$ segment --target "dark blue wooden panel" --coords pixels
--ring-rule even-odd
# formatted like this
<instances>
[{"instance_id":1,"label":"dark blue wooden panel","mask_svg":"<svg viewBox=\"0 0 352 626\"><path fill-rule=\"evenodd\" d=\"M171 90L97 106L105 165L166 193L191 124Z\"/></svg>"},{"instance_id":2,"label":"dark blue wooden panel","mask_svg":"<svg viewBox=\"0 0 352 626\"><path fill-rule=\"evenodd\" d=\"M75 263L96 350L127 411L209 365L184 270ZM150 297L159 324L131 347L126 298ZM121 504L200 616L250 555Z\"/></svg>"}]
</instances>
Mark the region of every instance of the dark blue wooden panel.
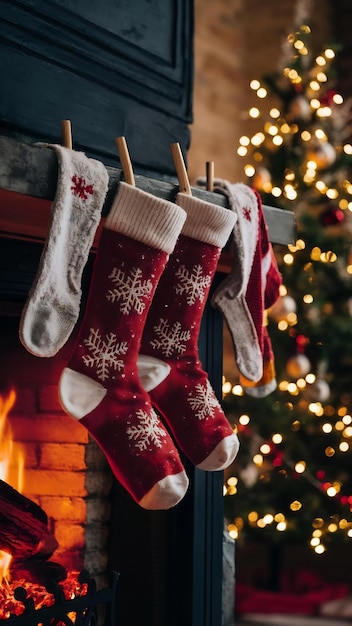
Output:
<instances>
[{"instance_id":1,"label":"dark blue wooden panel","mask_svg":"<svg viewBox=\"0 0 352 626\"><path fill-rule=\"evenodd\" d=\"M194 578L193 621L191 626L221 626L222 614L222 544L224 521L223 496L223 472L203 472L195 469L194 480L194 568L193 572ZM210 381L219 399L222 397L223 325L223 319L219 311L214 309L208 303L203 317L199 342L199 348L200 358L204 368L208 372ZM222 278L218 273L214 278L213 290Z\"/></svg>"},{"instance_id":2,"label":"dark blue wooden panel","mask_svg":"<svg viewBox=\"0 0 352 626\"><path fill-rule=\"evenodd\" d=\"M168 144L178 141L186 155L189 142L188 124L192 121L192 81L193 75L192 46L192 3L187 0L159 0L152 3L143 0L91 2L68 0L63 1L27 0L0 0L2 31L0 43L0 78L2 86L0 97L0 132L24 139L28 138L51 142L60 140L60 119L72 119L75 147L102 158L107 164L117 164L114 136L125 134L136 171L142 173L160 172L164 176L175 174Z\"/></svg>"}]
</instances>

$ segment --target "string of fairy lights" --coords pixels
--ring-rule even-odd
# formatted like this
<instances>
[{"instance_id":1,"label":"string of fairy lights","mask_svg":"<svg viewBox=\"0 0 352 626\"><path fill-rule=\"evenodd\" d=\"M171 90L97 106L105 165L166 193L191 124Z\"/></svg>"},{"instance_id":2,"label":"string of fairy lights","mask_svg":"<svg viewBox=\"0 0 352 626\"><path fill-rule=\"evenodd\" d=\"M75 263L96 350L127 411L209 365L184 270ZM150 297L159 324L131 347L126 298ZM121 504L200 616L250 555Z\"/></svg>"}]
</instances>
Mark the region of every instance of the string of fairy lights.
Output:
<instances>
[{"instance_id":1,"label":"string of fairy lights","mask_svg":"<svg viewBox=\"0 0 352 626\"><path fill-rule=\"evenodd\" d=\"M325 493L327 498L334 498L346 507L348 514L352 509L352 495L341 495L343 484L339 481L332 482L325 480L325 474L323 470L318 471L314 478L307 470L307 463L303 459L293 464L284 458L284 454L280 446L285 443L285 435L280 432L274 432L268 440L260 439L251 461L259 471L266 459L270 455L272 467L279 467L284 465L296 474L307 480L316 488ZM327 418L321 422L321 430L328 435L334 428L341 437L338 448L341 453L346 453L350 451L352 442L352 417L347 411L347 407L340 406L337 412L339 419L332 425L328 418L330 413L335 413L335 408L329 405L324 407L321 402L310 402L306 409L319 418ZM317 554L322 554L326 549L323 538L329 533L334 533L339 530L345 532L347 537L352 537L352 522L351 515L344 517L335 516L326 520L321 517L312 519L312 532L310 540L310 544ZM261 516L253 509L247 516L247 523L258 528L264 528L268 525L274 525L277 532L285 532L288 528L288 521L282 510L275 513L269 512ZM315 381L314 373L308 373L305 378L300 378L295 382L283 380L279 384L279 389L295 395L303 388ZM237 538L244 526L245 520L237 516L234 521L228 525L228 532L233 539ZM237 494L238 477L233 475L228 477L224 486L224 495L233 496ZM247 414L241 414L238 418L238 426L234 429L240 434L250 428L251 417ZM243 395L243 390L240 384L232 385L227 381L223 381L223 394L231 393L236 396ZM303 505L297 498L290 503L290 511L299 512ZM327 458L335 455L337 451L332 445L326 445L325 452ZM291 424L292 431L299 430L301 425L297 419Z\"/></svg>"},{"instance_id":2,"label":"string of fairy lights","mask_svg":"<svg viewBox=\"0 0 352 626\"><path fill-rule=\"evenodd\" d=\"M323 122L331 117L335 109L345 104L342 95L334 91L319 97L320 90L325 89L328 78L327 71L336 54L332 48L326 48L316 59L309 73L309 82L305 84L299 71L293 67L286 67L282 73L295 90L295 97L291 100L289 108L285 115L276 105L270 108L262 129L251 136L244 135L240 137L236 155L246 159L243 169L246 176L252 183L254 187L278 199L294 203L298 198L298 192L301 182L329 200L337 200L339 209L352 211L352 182L346 177L339 181L337 186L331 185L319 173L333 163L339 154L352 155L352 146L350 142L332 145ZM274 151L284 144L290 144L297 134L305 158L299 164L299 172L287 167L282 184L273 183L270 172L263 165L262 148ZM309 50L304 40L310 33L310 28L303 24L298 33L292 34L288 38L299 58L308 56ZM268 89L255 78L249 85L261 102L268 98ZM260 106L252 106L248 112L248 119L257 120L264 118ZM309 124L296 123L297 118L304 122L308 120Z\"/></svg>"},{"instance_id":3,"label":"string of fairy lights","mask_svg":"<svg viewBox=\"0 0 352 626\"><path fill-rule=\"evenodd\" d=\"M332 142L326 125L334 115L343 117L344 98L334 90L327 90L328 69L335 56L334 50L328 47L316 57L310 69L306 71L310 51L308 44L310 29L308 25L303 25L287 38L293 52L292 61L283 70L282 77L287 81L293 95L284 112L277 106L269 106L263 114L263 105L271 98L267 86L257 79L251 81L250 86L261 104L248 108L248 120L263 120L263 128L252 135L241 135L236 155L245 160L243 171L253 187L277 200L281 205L292 209L299 204L301 187L310 192L315 202L318 197L335 203L337 209L347 215L352 212L352 184L344 167L336 168L334 178L326 170L339 158L352 156L352 144L340 138ZM285 433L275 432L266 440L255 436L251 429L251 416L246 413L238 416L235 431L253 434L256 445L252 457L252 465L259 470L269 460L273 467L284 467L311 484L328 498L335 498L347 514L312 518L310 545L317 554L325 553L328 535L340 531L352 539L352 494L345 495L341 481L327 481L323 470L318 470L315 475L311 474L304 459L292 463L284 456ZM350 452L352 445L352 416L343 402L337 408L327 403L330 389L324 379L311 371L309 361L301 350L291 368L287 368L291 375L278 381L278 393L283 395L283 402L287 403L287 397L297 398L308 389L315 389L316 399L304 399L306 412L317 418L321 432L329 438L332 432L337 436L337 445L327 443L324 452L327 457ZM287 532L290 522L283 511L268 511L261 515L255 510L251 510L245 519L238 516L228 525L229 534L236 539L247 524L258 529L272 526L279 533ZM284 145L291 146L294 141L299 148L299 157L294 165L285 169L281 180L276 180L266 165L264 155L273 154ZM299 323L294 304L283 284L280 291L282 312L273 316L279 332L288 332ZM317 245L310 250L310 260L324 264L338 263L338 255L332 250L323 251ZM306 243L301 237L283 256L282 263L293 266L296 253L305 249ZM236 496L240 477L233 475L226 478L223 495ZM234 384L223 379L223 395L244 396L244 390L239 383ZM293 498L289 508L292 513L302 510L302 501ZM314 295L308 292L303 295L303 302L308 306L314 303ZM352 255L345 265L346 276L352 274ZM299 430L301 425L298 419L291 424L292 431Z\"/></svg>"}]
</instances>

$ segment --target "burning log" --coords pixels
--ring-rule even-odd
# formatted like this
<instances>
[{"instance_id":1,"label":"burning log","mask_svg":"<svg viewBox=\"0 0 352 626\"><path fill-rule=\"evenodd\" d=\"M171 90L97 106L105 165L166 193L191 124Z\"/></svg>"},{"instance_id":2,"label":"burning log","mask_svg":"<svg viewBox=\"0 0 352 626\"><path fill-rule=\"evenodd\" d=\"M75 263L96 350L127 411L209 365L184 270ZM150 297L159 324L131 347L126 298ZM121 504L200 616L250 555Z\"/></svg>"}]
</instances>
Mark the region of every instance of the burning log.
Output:
<instances>
[{"instance_id":1,"label":"burning log","mask_svg":"<svg viewBox=\"0 0 352 626\"><path fill-rule=\"evenodd\" d=\"M44 510L30 499L24 496L5 482L0 479L0 549L12 555L14 561L23 561L28 558L34 556L46 559L50 557L58 546L56 539L48 530L48 519Z\"/></svg>"}]
</instances>

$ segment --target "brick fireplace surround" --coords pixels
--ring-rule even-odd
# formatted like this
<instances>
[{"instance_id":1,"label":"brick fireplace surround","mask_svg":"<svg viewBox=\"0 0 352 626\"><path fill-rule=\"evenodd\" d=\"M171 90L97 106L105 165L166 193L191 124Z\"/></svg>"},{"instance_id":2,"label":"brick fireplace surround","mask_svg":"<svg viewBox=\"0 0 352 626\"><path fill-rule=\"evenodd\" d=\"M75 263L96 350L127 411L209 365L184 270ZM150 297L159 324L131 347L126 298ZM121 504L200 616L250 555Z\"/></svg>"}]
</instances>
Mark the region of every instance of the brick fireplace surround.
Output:
<instances>
[{"instance_id":1,"label":"brick fireplace surround","mask_svg":"<svg viewBox=\"0 0 352 626\"><path fill-rule=\"evenodd\" d=\"M54 535L59 545L50 559L68 569L81 570L85 568L96 580L98 588L107 584L108 555L107 549L110 514L109 496L112 485L112 474L103 454L84 427L63 412L58 401L57 381L72 349L73 337L55 358L42 359L29 354L21 344L18 337L19 318L2 316L0 320L0 343L1 395L7 394L12 387L16 393L16 401L8 417L14 441L22 445L25 456L25 464L23 494L41 506L48 516L49 531Z\"/></svg>"}]
</instances>

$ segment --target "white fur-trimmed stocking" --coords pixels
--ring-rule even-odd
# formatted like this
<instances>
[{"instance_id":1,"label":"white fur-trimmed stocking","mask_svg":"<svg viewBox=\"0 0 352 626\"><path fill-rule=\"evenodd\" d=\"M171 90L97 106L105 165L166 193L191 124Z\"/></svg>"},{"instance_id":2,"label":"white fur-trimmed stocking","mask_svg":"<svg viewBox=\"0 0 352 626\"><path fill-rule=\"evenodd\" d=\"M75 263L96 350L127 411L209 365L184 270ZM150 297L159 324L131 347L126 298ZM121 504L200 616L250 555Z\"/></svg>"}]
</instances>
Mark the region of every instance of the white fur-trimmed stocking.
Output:
<instances>
[{"instance_id":1,"label":"white fur-trimmed stocking","mask_svg":"<svg viewBox=\"0 0 352 626\"><path fill-rule=\"evenodd\" d=\"M186 210L187 218L178 241L161 278L149 312L142 339L141 354L164 360L169 366L171 371L163 381L149 392L153 403L165 421L179 447L197 468L210 471L224 469L233 461L237 453L239 444L211 386L206 372L202 369L198 352L198 340L202 316L221 250L225 244L236 220L235 213L185 194L179 193L176 202Z\"/></svg>"},{"instance_id":2,"label":"white fur-trimmed stocking","mask_svg":"<svg viewBox=\"0 0 352 626\"><path fill-rule=\"evenodd\" d=\"M233 340L236 364L240 373L240 381L247 394L262 398L275 390L276 384L274 357L269 336L264 323L264 310L273 305L279 295L279 288L282 281L269 239L260 197L253 189L241 183L232 184L221 180L214 180L215 188L228 196L230 205L238 218L233 231L234 246L232 271L219 285L212 298L212 304L223 313Z\"/></svg>"},{"instance_id":3,"label":"white fur-trimmed stocking","mask_svg":"<svg viewBox=\"0 0 352 626\"><path fill-rule=\"evenodd\" d=\"M174 444L152 407L148 393L141 384L137 369L137 360L145 321L157 284L186 217L185 211L174 204L157 198L125 183L120 183L117 195L102 232L92 277L87 304L74 352L59 381L59 397L64 410L86 427L103 451L115 476L141 507L148 509L167 509L177 504L187 491L188 479Z\"/></svg>"},{"instance_id":4,"label":"white fur-trimmed stocking","mask_svg":"<svg viewBox=\"0 0 352 626\"><path fill-rule=\"evenodd\" d=\"M83 154L58 145L49 145L55 150L58 160L58 178L56 194L51 209L51 222L36 277L21 316L19 334L21 342L30 353L40 357L50 357L55 355L67 341L78 319L81 297L81 278L101 215L102 208L108 187L108 174L103 164Z\"/></svg>"}]
</instances>

